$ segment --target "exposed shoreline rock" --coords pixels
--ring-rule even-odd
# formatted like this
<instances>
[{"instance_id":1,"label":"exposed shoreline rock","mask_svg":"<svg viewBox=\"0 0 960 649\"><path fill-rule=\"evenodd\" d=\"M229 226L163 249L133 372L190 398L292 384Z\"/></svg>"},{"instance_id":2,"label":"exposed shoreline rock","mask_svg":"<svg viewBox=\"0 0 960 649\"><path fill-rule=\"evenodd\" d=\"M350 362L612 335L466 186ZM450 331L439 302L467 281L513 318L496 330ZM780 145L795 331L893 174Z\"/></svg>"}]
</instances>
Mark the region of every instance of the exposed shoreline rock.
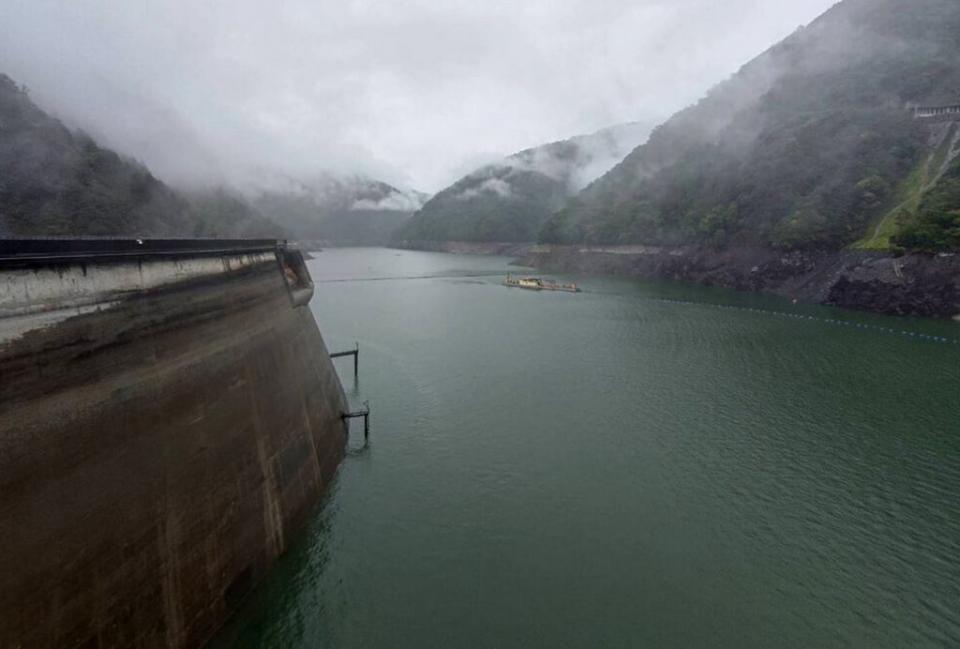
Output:
<instances>
[{"instance_id":1,"label":"exposed shoreline rock","mask_svg":"<svg viewBox=\"0 0 960 649\"><path fill-rule=\"evenodd\" d=\"M668 279L746 291L771 293L806 302L884 314L960 319L960 254L911 254L899 256L888 253L850 250L838 251L803 251L785 252L762 248L709 249L692 247L622 246L569 246L505 243L416 241L392 244L395 248L459 254L514 256L518 264L554 272Z\"/></svg>"},{"instance_id":2,"label":"exposed shoreline rock","mask_svg":"<svg viewBox=\"0 0 960 649\"><path fill-rule=\"evenodd\" d=\"M597 247L571 246L532 246L522 258L521 263L554 272L574 272L671 279L747 291L774 293L801 301L885 314L951 318L960 316L960 255L948 254L933 255L913 254L898 257L891 254L857 251L783 252L766 249L729 248L722 250L695 248L665 248L638 246Z\"/></svg>"}]
</instances>

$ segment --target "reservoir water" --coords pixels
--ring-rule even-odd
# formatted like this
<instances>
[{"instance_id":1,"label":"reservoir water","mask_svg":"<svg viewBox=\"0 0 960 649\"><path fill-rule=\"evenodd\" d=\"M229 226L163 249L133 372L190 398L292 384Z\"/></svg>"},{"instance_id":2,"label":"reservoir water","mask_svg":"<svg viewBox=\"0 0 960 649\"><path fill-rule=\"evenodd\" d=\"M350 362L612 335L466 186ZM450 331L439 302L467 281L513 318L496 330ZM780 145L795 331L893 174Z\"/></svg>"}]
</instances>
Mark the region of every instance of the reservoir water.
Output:
<instances>
[{"instance_id":1,"label":"reservoir water","mask_svg":"<svg viewBox=\"0 0 960 649\"><path fill-rule=\"evenodd\" d=\"M354 407L370 400L372 435L364 450L361 424L355 424L350 453L314 522L213 644L218 647L361 648L651 647L666 648L960 647L960 323L888 318L792 304L775 298L673 284L579 277L584 294L534 293L500 286L510 260L376 249L324 250L309 264L318 289L311 305L332 352L361 345L359 383L354 385L351 359L338 366Z\"/></svg>"}]
</instances>

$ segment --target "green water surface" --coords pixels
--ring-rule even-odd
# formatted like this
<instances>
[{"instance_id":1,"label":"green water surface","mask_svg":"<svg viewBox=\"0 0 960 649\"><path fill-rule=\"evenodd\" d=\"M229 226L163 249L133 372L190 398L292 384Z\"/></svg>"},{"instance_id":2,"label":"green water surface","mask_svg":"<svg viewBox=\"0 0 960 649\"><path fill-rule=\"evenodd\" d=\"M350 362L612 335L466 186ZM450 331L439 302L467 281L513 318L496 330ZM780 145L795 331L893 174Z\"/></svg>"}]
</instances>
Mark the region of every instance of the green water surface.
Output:
<instances>
[{"instance_id":1,"label":"green water surface","mask_svg":"<svg viewBox=\"0 0 960 649\"><path fill-rule=\"evenodd\" d=\"M350 453L314 522L213 644L218 647L348 648L685 648L960 647L960 343L960 323L887 318L793 304L776 298L664 283L581 277L584 294L534 293L500 286L510 260L376 249L324 250L309 265L318 288L311 306L332 351L360 345L360 378L354 385L351 358L337 363L354 407L369 399L373 413L371 444L362 450L362 424L355 424Z\"/></svg>"}]
</instances>

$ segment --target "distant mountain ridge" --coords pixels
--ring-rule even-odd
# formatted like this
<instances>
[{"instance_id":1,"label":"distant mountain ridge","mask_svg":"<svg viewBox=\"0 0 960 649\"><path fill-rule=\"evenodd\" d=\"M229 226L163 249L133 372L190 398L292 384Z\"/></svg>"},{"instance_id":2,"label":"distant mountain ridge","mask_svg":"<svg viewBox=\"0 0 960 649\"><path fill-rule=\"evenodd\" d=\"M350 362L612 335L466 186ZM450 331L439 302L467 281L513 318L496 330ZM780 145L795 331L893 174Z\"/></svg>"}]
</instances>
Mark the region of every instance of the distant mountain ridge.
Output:
<instances>
[{"instance_id":1,"label":"distant mountain ridge","mask_svg":"<svg viewBox=\"0 0 960 649\"><path fill-rule=\"evenodd\" d=\"M578 191L613 166L648 136L650 128L638 122L605 129L593 134L576 137L521 151L497 163L476 170L434 196L395 236L398 241L522 242L534 240L542 225Z\"/></svg>"},{"instance_id":2,"label":"distant mountain ridge","mask_svg":"<svg viewBox=\"0 0 960 649\"><path fill-rule=\"evenodd\" d=\"M318 240L331 243L384 244L404 221L425 203L428 196L357 175L318 174L310 183L285 178L281 189L251 193L242 188L220 186L174 189L155 177L144 165L99 145L88 134L72 131L35 105L13 80L0 73L0 236L53 236L226 237L276 237Z\"/></svg>"},{"instance_id":3,"label":"distant mountain ridge","mask_svg":"<svg viewBox=\"0 0 960 649\"><path fill-rule=\"evenodd\" d=\"M253 205L292 233L297 239L356 245L376 245L388 242L396 229L424 204L429 196L417 191L400 189L387 183L359 175L338 176L331 174L322 174L309 181L289 180L282 189L263 191L251 199Z\"/></svg>"},{"instance_id":4,"label":"distant mountain ridge","mask_svg":"<svg viewBox=\"0 0 960 649\"><path fill-rule=\"evenodd\" d=\"M758 57L692 107L683 110L654 131L649 141L577 196L542 228L540 240L551 243L741 246L835 250L850 246L876 250L907 248L944 251L960 248L960 158L955 131L915 118L909 106L960 104L960 3L955 0L843 0L812 23Z\"/></svg>"}]
</instances>

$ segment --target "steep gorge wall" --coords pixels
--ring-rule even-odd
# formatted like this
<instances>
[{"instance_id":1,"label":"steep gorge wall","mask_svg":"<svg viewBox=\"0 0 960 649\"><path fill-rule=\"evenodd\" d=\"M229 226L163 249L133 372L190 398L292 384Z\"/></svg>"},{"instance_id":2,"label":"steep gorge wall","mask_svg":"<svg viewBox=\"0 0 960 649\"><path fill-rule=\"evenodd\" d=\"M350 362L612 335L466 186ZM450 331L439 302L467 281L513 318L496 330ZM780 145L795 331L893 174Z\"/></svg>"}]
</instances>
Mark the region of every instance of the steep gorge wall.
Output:
<instances>
[{"instance_id":1,"label":"steep gorge wall","mask_svg":"<svg viewBox=\"0 0 960 649\"><path fill-rule=\"evenodd\" d=\"M0 647L196 647L205 642L287 546L331 482L344 450L346 399L311 311L294 305L275 252L264 250L187 256L48 261L0 270Z\"/></svg>"}]
</instances>

